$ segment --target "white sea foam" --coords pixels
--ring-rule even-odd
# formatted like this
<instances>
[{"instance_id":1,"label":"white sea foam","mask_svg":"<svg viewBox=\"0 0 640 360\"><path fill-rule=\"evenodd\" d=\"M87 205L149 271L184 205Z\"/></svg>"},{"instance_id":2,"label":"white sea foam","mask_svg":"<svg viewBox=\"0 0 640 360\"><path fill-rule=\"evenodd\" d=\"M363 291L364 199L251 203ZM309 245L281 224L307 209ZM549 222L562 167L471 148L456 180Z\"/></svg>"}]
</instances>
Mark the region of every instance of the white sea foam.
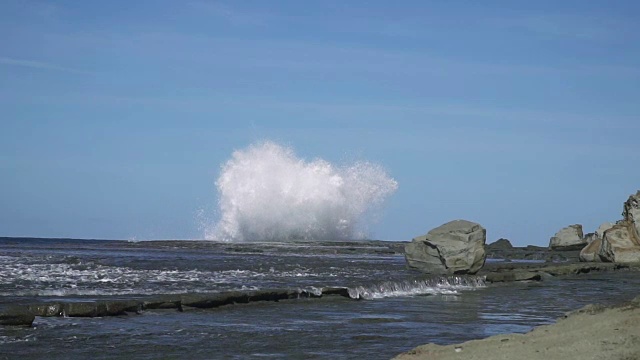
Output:
<instances>
[{"instance_id":1,"label":"white sea foam","mask_svg":"<svg viewBox=\"0 0 640 360\"><path fill-rule=\"evenodd\" d=\"M322 271L318 272L302 267L294 267L290 269L271 269L259 271L243 269L232 269L213 271L157 269L134 269L127 267L110 266L80 261L76 263L58 262L48 263L50 257L32 258L27 261L21 258L0 256L0 267L6 271L0 271L0 296L48 296L156 294L221 291L243 289L257 289L259 284L286 284L293 280L302 279L306 281L340 277L340 273L336 271Z\"/></svg>"},{"instance_id":2,"label":"white sea foam","mask_svg":"<svg viewBox=\"0 0 640 360\"><path fill-rule=\"evenodd\" d=\"M371 285L353 287L348 289L350 297L356 299L376 299L390 297L397 297L421 295L456 295L462 290L470 290L485 287L485 282L483 277L470 277L451 276L447 277L437 277L430 279L417 279L397 282L389 281Z\"/></svg>"},{"instance_id":3,"label":"white sea foam","mask_svg":"<svg viewBox=\"0 0 640 360\"><path fill-rule=\"evenodd\" d=\"M264 241L306 239L329 239L340 240L366 237L364 230L366 224L363 218L379 208L383 201L397 189L397 182L389 176L381 166L368 162L359 162L344 166L337 166L321 159L306 161L296 156L292 149L272 142L262 142L234 152L231 158L222 166L221 174L216 183L219 196L219 209L221 217L216 225L205 225L205 235L207 239L226 241Z\"/></svg>"}]
</instances>

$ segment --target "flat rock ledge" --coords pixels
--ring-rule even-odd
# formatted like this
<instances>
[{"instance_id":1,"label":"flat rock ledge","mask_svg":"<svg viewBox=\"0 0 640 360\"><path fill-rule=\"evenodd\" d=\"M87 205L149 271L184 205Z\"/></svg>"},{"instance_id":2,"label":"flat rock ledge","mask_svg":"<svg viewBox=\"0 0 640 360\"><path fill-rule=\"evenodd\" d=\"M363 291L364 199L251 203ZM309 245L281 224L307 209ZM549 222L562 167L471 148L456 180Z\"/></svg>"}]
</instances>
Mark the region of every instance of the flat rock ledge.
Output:
<instances>
[{"instance_id":1,"label":"flat rock ledge","mask_svg":"<svg viewBox=\"0 0 640 360\"><path fill-rule=\"evenodd\" d=\"M491 283L521 281L540 281L565 276L600 272L617 271L640 271L640 263L628 263L624 264L612 263L574 263L560 264L538 263L529 264L525 263L499 263L485 269L477 275L484 275L487 282Z\"/></svg>"},{"instance_id":2,"label":"flat rock ledge","mask_svg":"<svg viewBox=\"0 0 640 360\"><path fill-rule=\"evenodd\" d=\"M309 290L278 289L243 291L234 291L215 293L194 293L152 296L141 299L115 299L91 301L48 301L24 305L18 305L0 308L0 325L11 326L31 326L36 316L45 317L95 317L118 316L138 313L148 310L156 310L173 309L179 311L185 311L191 309L212 309L227 305L244 304L263 301L277 302L283 300L319 298L328 297L340 297L353 299L349 294L348 288L336 287L329 287L321 289Z\"/></svg>"},{"instance_id":3,"label":"flat rock ledge","mask_svg":"<svg viewBox=\"0 0 640 360\"><path fill-rule=\"evenodd\" d=\"M526 334L512 334L496 335L485 339L468 341L464 343L444 346L433 344L423 345L399 355L394 359L403 360L432 359L447 360L521 360L556 360L579 359L583 360L610 359L640 359L640 332L637 327L640 322L640 295L633 300L617 306L607 307L596 305L588 305L579 310L567 314L555 324L538 327Z\"/></svg>"}]
</instances>

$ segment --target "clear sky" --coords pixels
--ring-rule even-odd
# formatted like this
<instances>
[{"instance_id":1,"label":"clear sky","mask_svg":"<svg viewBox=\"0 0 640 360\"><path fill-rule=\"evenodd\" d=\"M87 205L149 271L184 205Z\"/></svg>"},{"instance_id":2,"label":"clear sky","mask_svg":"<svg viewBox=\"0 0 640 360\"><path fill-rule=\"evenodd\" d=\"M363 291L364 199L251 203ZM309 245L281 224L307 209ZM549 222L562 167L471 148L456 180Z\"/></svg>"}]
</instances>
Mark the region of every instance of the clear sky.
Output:
<instances>
[{"instance_id":1,"label":"clear sky","mask_svg":"<svg viewBox=\"0 0 640 360\"><path fill-rule=\"evenodd\" d=\"M399 185L370 236L390 240L407 240L449 220L462 218L479 222L488 229L488 242L504 237L519 245L545 244L560 227L579 222L591 233L601 222L619 220L623 201L640 186L640 3L636 1L95 1L51 1L3 0L0 6L0 236L25 236L159 239L202 237L195 215L202 209L211 215L216 203L215 180L232 151L266 139L293 147L298 155L310 160L319 157L335 163L363 159L382 164Z\"/></svg>"}]
</instances>

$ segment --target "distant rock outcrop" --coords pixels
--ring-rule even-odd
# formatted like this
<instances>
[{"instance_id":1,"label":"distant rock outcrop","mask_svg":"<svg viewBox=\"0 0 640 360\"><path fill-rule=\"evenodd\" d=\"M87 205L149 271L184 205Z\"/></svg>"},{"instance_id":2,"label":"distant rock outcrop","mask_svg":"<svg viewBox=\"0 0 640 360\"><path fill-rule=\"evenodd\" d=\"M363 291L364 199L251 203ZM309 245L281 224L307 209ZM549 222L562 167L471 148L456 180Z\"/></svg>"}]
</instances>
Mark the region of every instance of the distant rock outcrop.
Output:
<instances>
[{"instance_id":1,"label":"distant rock outcrop","mask_svg":"<svg viewBox=\"0 0 640 360\"><path fill-rule=\"evenodd\" d=\"M492 243L487 245L487 249L494 250L504 250L513 249L513 246L508 239L501 238L496 241Z\"/></svg>"},{"instance_id":2,"label":"distant rock outcrop","mask_svg":"<svg viewBox=\"0 0 640 360\"><path fill-rule=\"evenodd\" d=\"M606 262L625 263L640 262L640 190L634 194L630 196L623 206L622 220L613 225L609 223L605 223L600 226L596 232L597 238L581 250L580 257L580 261L591 262L597 262L601 261Z\"/></svg>"},{"instance_id":3,"label":"distant rock outcrop","mask_svg":"<svg viewBox=\"0 0 640 360\"><path fill-rule=\"evenodd\" d=\"M405 256L408 266L426 273L437 274L473 274L480 270L484 264L486 257L484 246L486 241L486 230L480 224L464 220L455 220L442 225L430 231L425 235L415 238L405 246Z\"/></svg>"},{"instance_id":4,"label":"distant rock outcrop","mask_svg":"<svg viewBox=\"0 0 640 360\"><path fill-rule=\"evenodd\" d=\"M588 242L584 239L582 225L578 224L574 224L566 227L557 232L550 240L549 247L553 250L557 250L561 251L566 250L579 250L583 248Z\"/></svg>"}]
</instances>

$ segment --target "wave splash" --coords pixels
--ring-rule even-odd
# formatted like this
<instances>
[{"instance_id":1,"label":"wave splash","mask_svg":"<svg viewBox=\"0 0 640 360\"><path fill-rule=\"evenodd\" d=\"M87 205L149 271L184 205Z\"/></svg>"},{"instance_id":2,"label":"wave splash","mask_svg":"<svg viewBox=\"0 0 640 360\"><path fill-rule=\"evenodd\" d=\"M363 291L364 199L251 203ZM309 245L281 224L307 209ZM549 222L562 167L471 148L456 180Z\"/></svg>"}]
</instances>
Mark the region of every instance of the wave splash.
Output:
<instances>
[{"instance_id":1,"label":"wave splash","mask_svg":"<svg viewBox=\"0 0 640 360\"><path fill-rule=\"evenodd\" d=\"M365 234L358 231L364 226L363 217L380 207L384 200L397 190L397 182L379 165L368 162L359 162L346 166L336 166L322 159L307 161L296 156L291 148L267 141L234 152L231 158L222 167L221 174L216 183L219 196L220 221L216 225L205 228L205 239L224 241L325 240L343 240L364 238Z\"/></svg>"},{"instance_id":2,"label":"wave splash","mask_svg":"<svg viewBox=\"0 0 640 360\"><path fill-rule=\"evenodd\" d=\"M420 295L454 295L458 294L460 290L471 290L487 286L483 277L446 276L448 277L437 277L426 279L416 279L396 282L392 281L387 281L373 285L350 287L348 290L350 297L354 299L376 299L390 297L398 297Z\"/></svg>"}]
</instances>

